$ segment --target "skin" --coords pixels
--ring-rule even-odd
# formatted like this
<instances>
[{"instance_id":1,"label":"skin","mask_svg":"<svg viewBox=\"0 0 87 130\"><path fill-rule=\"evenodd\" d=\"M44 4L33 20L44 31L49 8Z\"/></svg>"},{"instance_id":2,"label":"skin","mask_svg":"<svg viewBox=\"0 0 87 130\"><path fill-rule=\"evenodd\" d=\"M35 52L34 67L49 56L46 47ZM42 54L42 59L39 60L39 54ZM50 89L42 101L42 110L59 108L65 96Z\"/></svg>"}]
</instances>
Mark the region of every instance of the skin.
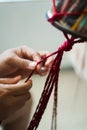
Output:
<instances>
[{"instance_id":1,"label":"skin","mask_svg":"<svg viewBox=\"0 0 87 130\"><path fill-rule=\"evenodd\" d=\"M49 54L48 52L37 52L32 49L27 47L28 46L21 46L21 47L10 49L4 52L0 55L0 77L13 77L19 75L23 76L21 77L23 78L29 75L30 72L34 69L36 69L36 73L41 74L39 75L43 75L47 72L48 72L49 69L53 61L53 57L51 57L46 60L44 64L41 64L36 67L37 62L41 60L41 59ZM44 69L41 68L44 67Z\"/></svg>"},{"instance_id":2,"label":"skin","mask_svg":"<svg viewBox=\"0 0 87 130\"><path fill-rule=\"evenodd\" d=\"M13 114L22 107L24 106L26 101L30 99L30 95L29 91L32 85L32 81L31 80L25 83L23 83L17 84L17 83L20 78L19 75L18 77L12 78L10 78L0 79L0 84L1 82L0 87L0 120L4 120L9 117L9 116ZM9 84L8 81L8 80L10 80Z\"/></svg>"},{"instance_id":3,"label":"skin","mask_svg":"<svg viewBox=\"0 0 87 130\"><path fill-rule=\"evenodd\" d=\"M53 57L48 58L45 62L38 65L37 64L38 60L39 61L46 56L50 54L47 52L37 52L30 48L26 46L20 46L20 47L9 49L0 54L0 120L3 121L2 123L4 127L5 130L10 130L20 129L26 130L27 125L28 121L28 118L27 107L29 112L29 108L31 108L31 104L29 103L30 95L30 89L32 86L32 82L31 78L28 82L19 82L23 80L21 79L27 78L31 71L35 69L35 73L40 75L42 76L46 74L49 70L53 62ZM15 115L16 112L16 117L15 128L14 125L12 123L11 118L10 123L10 128L9 125L7 127L8 122L7 120L7 123L3 123L5 121L11 117L9 116ZM25 123L26 122L25 124L23 123L24 121L22 120L26 120ZM26 107L26 111L24 108L24 107ZM21 119L20 120L20 115L21 115ZM28 101L28 105L26 105L27 103ZM21 110L22 108L23 108L22 112ZM21 111L21 113L22 114L19 114L20 112ZM14 116L13 117L14 119Z\"/></svg>"}]
</instances>

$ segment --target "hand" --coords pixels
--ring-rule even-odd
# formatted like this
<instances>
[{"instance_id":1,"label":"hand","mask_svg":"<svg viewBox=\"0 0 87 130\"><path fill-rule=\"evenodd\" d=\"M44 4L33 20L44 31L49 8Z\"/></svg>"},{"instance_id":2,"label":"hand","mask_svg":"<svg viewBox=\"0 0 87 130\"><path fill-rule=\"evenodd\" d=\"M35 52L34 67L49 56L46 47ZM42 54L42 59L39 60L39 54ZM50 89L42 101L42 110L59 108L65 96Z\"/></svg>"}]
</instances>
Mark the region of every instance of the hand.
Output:
<instances>
[{"instance_id":1,"label":"hand","mask_svg":"<svg viewBox=\"0 0 87 130\"><path fill-rule=\"evenodd\" d=\"M21 76L16 76L18 77L10 78L0 78L0 121L5 119L9 117L9 116L13 114L22 107L23 107L26 101L30 99L30 95L29 90L31 88L32 84L31 80L25 83L18 83L19 80L20 82Z\"/></svg>"},{"instance_id":2,"label":"hand","mask_svg":"<svg viewBox=\"0 0 87 130\"><path fill-rule=\"evenodd\" d=\"M48 52L37 52L32 49L27 47L28 46L22 46L20 47L15 48L11 49L10 49L4 52L0 55L0 77L13 77L19 75L23 76L22 77L22 78L28 76L31 71L36 68L36 72L40 74L40 75L44 75L49 69L53 61L53 57L48 58L44 63L45 64L41 64L36 67L37 62L41 60L41 59L49 54Z\"/></svg>"}]
</instances>

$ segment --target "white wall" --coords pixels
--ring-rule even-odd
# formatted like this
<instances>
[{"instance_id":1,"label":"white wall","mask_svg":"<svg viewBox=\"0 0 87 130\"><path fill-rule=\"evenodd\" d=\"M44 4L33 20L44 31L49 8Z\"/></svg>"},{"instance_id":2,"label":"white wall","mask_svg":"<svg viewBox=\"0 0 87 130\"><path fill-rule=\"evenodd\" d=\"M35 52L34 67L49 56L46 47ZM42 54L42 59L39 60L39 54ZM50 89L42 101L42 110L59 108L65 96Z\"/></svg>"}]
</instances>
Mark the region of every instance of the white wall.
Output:
<instances>
[{"instance_id":1,"label":"white wall","mask_svg":"<svg viewBox=\"0 0 87 130\"><path fill-rule=\"evenodd\" d=\"M34 0L33 1L19 2L6 2L0 3L0 52L8 48L14 47L25 44L35 49L36 50L46 50L53 51L57 49L59 44L61 44L64 40L64 38L61 32L55 28L49 23L47 21L46 17L46 13L51 7L51 1L45 0L42 1ZM66 64L68 63L67 58L65 58L64 64Z\"/></svg>"}]
</instances>

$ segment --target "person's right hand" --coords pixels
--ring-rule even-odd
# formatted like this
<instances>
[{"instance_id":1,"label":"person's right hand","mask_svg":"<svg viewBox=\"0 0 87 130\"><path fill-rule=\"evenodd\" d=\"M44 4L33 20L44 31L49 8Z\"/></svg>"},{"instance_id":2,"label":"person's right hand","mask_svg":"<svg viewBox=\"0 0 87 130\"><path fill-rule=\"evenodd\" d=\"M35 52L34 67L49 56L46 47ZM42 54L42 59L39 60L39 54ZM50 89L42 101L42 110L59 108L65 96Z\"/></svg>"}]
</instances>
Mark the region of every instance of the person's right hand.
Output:
<instances>
[{"instance_id":1,"label":"person's right hand","mask_svg":"<svg viewBox=\"0 0 87 130\"><path fill-rule=\"evenodd\" d=\"M28 82L24 83L20 82L18 84L18 80L19 82L21 78L21 76L16 76L18 77L10 78L0 78L0 121L1 121L7 118L18 110L22 107L23 107L26 101L30 99L30 95L29 90L30 89L32 85L32 81L30 79Z\"/></svg>"},{"instance_id":2,"label":"person's right hand","mask_svg":"<svg viewBox=\"0 0 87 130\"><path fill-rule=\"evenodd\" d=\"M23 77L21 78L26 78L32 71L33 70L35 69L35 72L40 75L43 75L47 73L51 67L52 64L54 59L53 57L50 57L41 64L37 65L37 62L41 60L45 57L49 55L49 52L45 51L42 51L38 52L34 50L33 49L26 46L19 46L21 47L13 48L9 49L5 51L1 54L0 55L0 76L1 78L5 77L3 78L18 76L16 75L20 75Z\"/></svg>"}]
</instances>

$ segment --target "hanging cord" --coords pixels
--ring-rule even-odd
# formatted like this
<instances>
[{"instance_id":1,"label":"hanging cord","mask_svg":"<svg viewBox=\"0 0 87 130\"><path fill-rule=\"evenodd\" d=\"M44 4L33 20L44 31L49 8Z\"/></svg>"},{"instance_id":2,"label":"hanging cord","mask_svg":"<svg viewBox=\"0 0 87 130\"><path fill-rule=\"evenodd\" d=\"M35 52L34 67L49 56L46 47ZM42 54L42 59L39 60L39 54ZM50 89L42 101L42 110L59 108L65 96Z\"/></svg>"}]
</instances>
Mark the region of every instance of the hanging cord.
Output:
<instances>
[{"instance_id":1,"label":"hanging cord","mask_svg":"<svg viewBox=\"0 0 87 130\"><path fill-rule=\"evenodd\" d=\"M51 130L57 130L57 104L58 98L57 100L58 94L58 79L59 75L60 67L61 62L64 51L68 51L72 49L72 45L73 47L74 43L83 42L83 40L81 39L76 39L72 37L70 39L67 34L64 33L64 37L65 36L67 40L58 48L58 50L52 53L41 60L37 62L37 65L43 62L48 58L52 56L57 54L57 56L56 56L51 68L46 80L42 94L38 104L36 110L28 127L27 130L36 130L38 126L43 114L45 110L50 97L53 89L54 89L54 99L53 110L52 119ZM33 74L35 72L35 68L29 75L25 82L27 82ZM1 121L0 123L1 125Z\"/></svg>"},{"instance_id":2,"label":"hanging cord","mask_svg":"<svg viewBox=\"0 0 87 130\"><path fill-rule=\"evenodd\" d=\"M47 106L47 104L51 95L51 94L54 89L54 95L53 110L52 117L51 130L57 130L57 111L58 95L58 87L59 75L60 67L62 59L62 58L64 51L69 51L73 48L72 47L75 43L79 43L85 41L81 39L78 39L72 36L69 39L69 36L65 33L63 33L66 39L67 39L58 49L58 50L52 53L43 59L41 61L37 62L37 65L43 62L48 58L53 55L57 54L55 58L53 63L46 80L42 94L34 114L27 129L28 130L36 130L39 124L42 117ZM60 13L61 12L57 12L55 4L55 0L52 0L53 6L53 16L47 20L53 24L54 24L55 19L56 20L61 20L59 19L65 15L71 15L82 14L77 12L72 13L68 13L64 12ZM33 70L28 77L25 82L27 82L32 75L35 71L36 70Z\"/></svg>"},{"instance_id":3,"label":"hanging cord","mask_svg":"<svg viewBox=\"0 0 87 130\"><path fill-rule=\"evenodd\" d=\"M27 130L36 130L38 126L43 114L45 110L50 97L53 89L54 89L54 103L53 108L52 123L51 130L57 130L57 105L58 89L58 79L59 75L60 67L61 62L64 51L69 51L71 50L73 45L76 43L84 42L82 41L84 40L75 38L72 36L69 38L67 34L64 33L64 37L65 36L67 40L58 48L58 50L52 53L43 59L41 61L37 62L37 65L43 62L48 58L51 56L55 55L56 54L58 55L56 56L51 68L46 80L43 91L41 95L41 97L37 106L36 110L28 127ZM27 82L34 72L36 70L33 70L25 82Z\"/></svg>"}]
</instances>

